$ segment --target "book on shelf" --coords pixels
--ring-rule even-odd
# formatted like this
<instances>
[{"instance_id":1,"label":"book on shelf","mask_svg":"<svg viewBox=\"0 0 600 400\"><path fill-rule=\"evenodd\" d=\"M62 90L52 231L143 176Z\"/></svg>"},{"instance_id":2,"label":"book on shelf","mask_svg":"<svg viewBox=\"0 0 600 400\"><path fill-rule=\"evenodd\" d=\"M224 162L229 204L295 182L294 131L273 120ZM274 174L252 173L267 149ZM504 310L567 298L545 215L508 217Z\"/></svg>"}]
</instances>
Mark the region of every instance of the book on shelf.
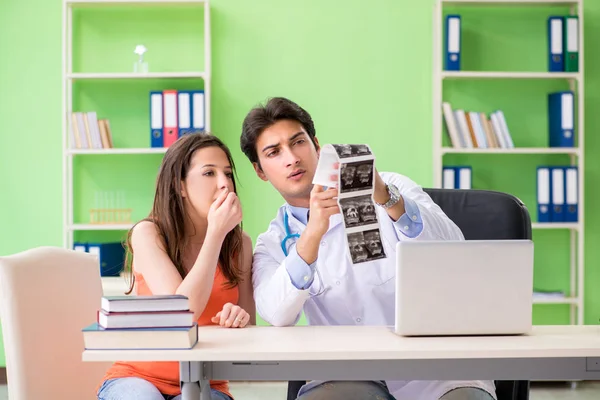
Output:
<instances>
[{"instance_id":1,"label":"book on shelf","mask_svg":"<svg viewBox=\"0 0 600 400\"><path fill-rule=\"evenodd\" d=\"M95 111L87 112L71 112L70 137L70 147L73 149L102 149L113 148L112 134L110 124L108 119L99 119Z\"/></svg>"},{"instance_id":2,"label":"book on shelf","mask_svg":"<svg viewBox=\"0 0 600 400\"><path fill-rule=\"evenodd\" d=\"M561 291L544 290L534 289L533 296L534 300L548 300L565 299L566 297L565 293Z\"/></svg>"},{"instance_id":3,"label":"book on shelf","mask_svg":"<svg viewBox=\"0 0 600 400\"><path fill-rule=\"evenodd\" d=\"M446 130L450 139L451 146L455 148L514 148L514 144L502 109L493 112L488 115L486 113L461 109L453 110L449 102L442 102L442 109Z\"/></svg>"}]
</instances>

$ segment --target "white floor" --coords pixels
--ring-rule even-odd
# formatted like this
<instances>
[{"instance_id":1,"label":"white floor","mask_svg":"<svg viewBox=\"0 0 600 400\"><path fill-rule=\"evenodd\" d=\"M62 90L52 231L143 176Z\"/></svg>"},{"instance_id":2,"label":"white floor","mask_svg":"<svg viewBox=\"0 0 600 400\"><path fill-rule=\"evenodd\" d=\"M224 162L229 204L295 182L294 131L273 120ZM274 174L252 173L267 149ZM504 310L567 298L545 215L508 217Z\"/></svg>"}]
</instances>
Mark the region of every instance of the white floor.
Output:
<instances>
[{"instance_id":1,"label":"white floor","mask_svg":"<svg viewBox=\"0 0 600 400\"><path fill-rule=\"evenodd\" d=\"M570 384L559 382L557 383L534 383L530 395L530 400L595 400L600 399L600 382L582 382L578 383L575 389L571 388ZM231 382L230 386L232 393L237 400L286 400L287 389L285 383L279 382ZM0 385L0 400L8 400L8 390L6 385Z\"/></svg>"}]
</instances>

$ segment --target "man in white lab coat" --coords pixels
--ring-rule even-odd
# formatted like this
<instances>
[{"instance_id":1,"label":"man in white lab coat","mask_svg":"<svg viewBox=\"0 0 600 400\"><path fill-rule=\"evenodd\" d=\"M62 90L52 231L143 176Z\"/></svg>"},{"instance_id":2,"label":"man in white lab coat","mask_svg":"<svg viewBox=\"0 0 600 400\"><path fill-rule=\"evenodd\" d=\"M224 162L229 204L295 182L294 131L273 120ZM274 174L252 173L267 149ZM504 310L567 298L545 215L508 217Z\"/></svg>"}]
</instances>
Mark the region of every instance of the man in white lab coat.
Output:
<instances>
[{"instance_id":1,"label":"man in white lab coat","mask_svg":"<svg viewBox=\"0 0 600 400\"><path fill-rule=\"evenodd\" d=\"M395 243L400 240L465 240L460 230L415 182L397 173L375 173L373 198L380 226L381 242L387 257L352 265L346 245L344 226L336 198L338 190L311 184L318 162L320 148L311 116L297 104L285 98L274 98L250 111L243 122L241 148L252 163L258 176L264 181L269 181L285 200L266 231L259 236L255 248L253 267L254 293L258 314L273 326L295 325L303 310L310 325L394 325L395 287ZM496 398L494 384L490 381L423 381L331 382L313 381L302 387L298 398L302 400L337 399L459 400L488 400Z\"/></svg>"}]
</instances>

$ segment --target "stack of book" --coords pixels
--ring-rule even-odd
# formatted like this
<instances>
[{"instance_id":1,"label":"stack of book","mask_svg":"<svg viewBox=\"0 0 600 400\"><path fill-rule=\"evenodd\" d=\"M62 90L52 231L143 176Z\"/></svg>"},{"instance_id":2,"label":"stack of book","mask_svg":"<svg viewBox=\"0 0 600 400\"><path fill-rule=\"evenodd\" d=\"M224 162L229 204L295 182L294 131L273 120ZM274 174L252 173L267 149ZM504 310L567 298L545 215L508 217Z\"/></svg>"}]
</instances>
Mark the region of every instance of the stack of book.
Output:
<instances>
[{"instance_id":1,"label":"stack of book","mask_svg":"<svg viewBox=\"0 0 600 400\"><path fill-rule=\"evenodd\" d=\"M193 318L193 313L189 309L189 302L187 297L179 295L151 296L110 296L102 298L101 307L97 314L97 321L83 329L85 348L89 350L110 349L191 349L197 342L197 325Z\"/></svg>"}]
</instances>

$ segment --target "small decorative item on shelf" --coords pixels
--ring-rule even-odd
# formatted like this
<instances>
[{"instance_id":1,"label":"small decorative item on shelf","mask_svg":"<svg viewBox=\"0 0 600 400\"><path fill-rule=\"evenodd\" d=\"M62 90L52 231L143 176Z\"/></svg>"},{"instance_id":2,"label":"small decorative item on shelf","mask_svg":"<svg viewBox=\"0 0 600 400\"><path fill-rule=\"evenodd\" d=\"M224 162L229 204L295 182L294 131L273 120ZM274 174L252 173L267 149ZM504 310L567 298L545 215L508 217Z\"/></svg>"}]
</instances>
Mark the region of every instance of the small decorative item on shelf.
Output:
<instances>
[{"instance_id":1,"label":"small decorative item on shelf","mask_svg":"<svg viewBox=\"0 0 600 400\"><path fill-rule=\"evenodd\" d=\"M90 224L127 224L132 223L131 215L133 209L124 207L125 201L125 194L122 192L116 192L97 191L95 194L95 207L90 210Z\"/></svg>"},{"instance_id":2,"label":"small decorative item on shelf","mask_svg":"<svg viewBox=\"0 0 600 400\"><path fill-rule=\"evenodd\" d=\"M148 63L143 60L144 53L148 50L147 49L144 45L137 45L134 51L135 54L138 54L139 58L138 59L134 64L134 72L137 73L147 73L148 71Z\"/></svg>"}]
</instances>

